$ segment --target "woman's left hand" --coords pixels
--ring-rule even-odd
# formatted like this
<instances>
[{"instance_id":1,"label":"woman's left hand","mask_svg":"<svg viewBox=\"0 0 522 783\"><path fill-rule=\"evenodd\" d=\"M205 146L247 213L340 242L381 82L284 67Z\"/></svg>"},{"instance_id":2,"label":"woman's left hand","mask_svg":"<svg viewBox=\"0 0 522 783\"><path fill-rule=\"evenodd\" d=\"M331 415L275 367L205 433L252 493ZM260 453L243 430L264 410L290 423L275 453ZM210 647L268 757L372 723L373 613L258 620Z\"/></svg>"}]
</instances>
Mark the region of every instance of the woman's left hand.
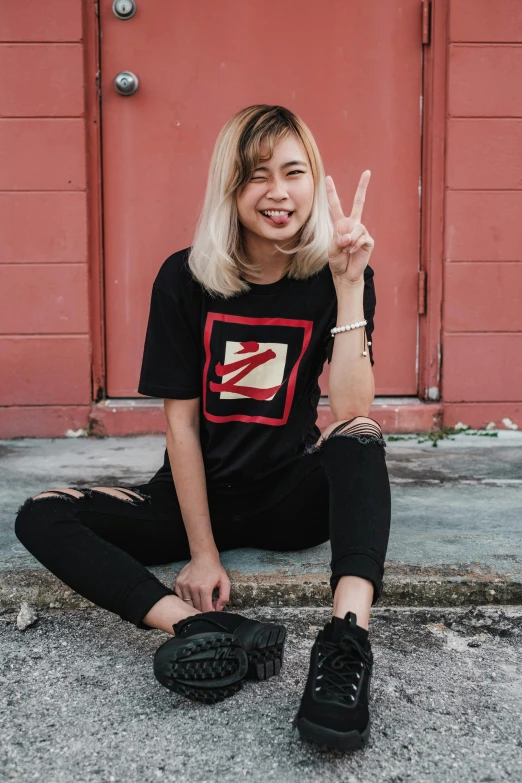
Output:
<instances>
[{"instance_id":1,"label":"woman's left hand","mask_svg":"<svg viewBox=\"0 0 522 783\"><path fill-rule=\"evenodd\" d=\"M367 187L372 173L367 169L361 176L354 200L350 217L345 217L335 187L333 180L330 176L326 177L326 185L328 201L330 206L334 225L334 235L329 251L329 262L334 281L345 281L351 284L359 283L362 279L374 246L374 241L361 221Z\"/></svg>"}]
</instances>

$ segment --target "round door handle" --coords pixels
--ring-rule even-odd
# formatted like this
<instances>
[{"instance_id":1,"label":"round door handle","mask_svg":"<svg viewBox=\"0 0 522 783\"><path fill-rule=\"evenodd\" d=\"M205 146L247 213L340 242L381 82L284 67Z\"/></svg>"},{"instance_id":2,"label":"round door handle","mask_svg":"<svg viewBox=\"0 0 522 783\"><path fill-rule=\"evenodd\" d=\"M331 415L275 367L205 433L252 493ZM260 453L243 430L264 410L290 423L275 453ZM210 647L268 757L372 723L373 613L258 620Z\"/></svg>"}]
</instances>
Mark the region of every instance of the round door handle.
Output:
<instances>
[{"instance_id":1,"label":"round door handle","mask_svg":"<svg viewBox=\"0 0 522 783\"><path fill-rule=\"evenodd\" d=\"M118 73L114 80L114 87L118 93L124 96L128 96L134 94L138 88L139 84L137 76L133 73L129 71L125 71Z\"/></svg>"},{"instance_id":2,"label":"round door handle","mask_svg":"<svg viewBox=\"0 0 522 783\"><path fill-rule=\"evenodd\" d=\"M136 12L136 5L134 0L114 0L112 8L113 12L117 18L124 20L130 19Z\"/></svg>"}]
</instances>

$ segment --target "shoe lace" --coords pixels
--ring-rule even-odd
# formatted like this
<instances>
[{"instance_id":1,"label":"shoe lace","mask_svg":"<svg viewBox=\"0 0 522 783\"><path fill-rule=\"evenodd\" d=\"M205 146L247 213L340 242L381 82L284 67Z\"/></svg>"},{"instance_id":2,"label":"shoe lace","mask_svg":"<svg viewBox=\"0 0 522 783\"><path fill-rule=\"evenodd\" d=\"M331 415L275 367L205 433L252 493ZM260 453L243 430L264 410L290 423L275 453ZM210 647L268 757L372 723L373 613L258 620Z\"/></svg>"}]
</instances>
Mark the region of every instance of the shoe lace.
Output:
<instances>
[{"instance_id":1,"label":"shoe lace","mask_svg":"<svg viewBox=\"0 0 522 783\"><path fill-rule=\"evenodd\" d=\"M316 684L315 691L326 693L353 702L359 686L359 682L364 671L371 673L371 660L370 653L365 651L354 637L343 633L340 641L336 643L322 640L318 646L318 667L319 673L316 677Z\"/></svg>"}]
</instances>

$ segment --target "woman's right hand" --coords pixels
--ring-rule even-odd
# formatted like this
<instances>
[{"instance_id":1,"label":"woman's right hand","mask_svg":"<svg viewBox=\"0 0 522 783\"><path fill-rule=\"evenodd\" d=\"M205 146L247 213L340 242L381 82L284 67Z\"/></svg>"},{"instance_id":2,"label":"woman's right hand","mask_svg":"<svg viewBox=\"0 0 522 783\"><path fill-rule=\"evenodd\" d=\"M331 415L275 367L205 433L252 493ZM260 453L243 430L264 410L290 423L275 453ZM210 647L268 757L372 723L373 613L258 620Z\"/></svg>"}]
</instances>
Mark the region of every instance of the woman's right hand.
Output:
<instances>
[{"instance_id":1,"label":"woman's right hand","mask_svg":"<svg viewBox=\"0 0 522 783\"><path fill-rule=\"evenodd\" d=\"M230 595L230 580L220 561L219 556L209 555L200 555L191 559L187 565L181 570L176 579L174 589L177 596L182 599L192 599L191 605L202 612L214 611L221 611L228 602ZM212 597L213 590L218 588L219 596L214 602Z\"/></svg>"}]
</instances>

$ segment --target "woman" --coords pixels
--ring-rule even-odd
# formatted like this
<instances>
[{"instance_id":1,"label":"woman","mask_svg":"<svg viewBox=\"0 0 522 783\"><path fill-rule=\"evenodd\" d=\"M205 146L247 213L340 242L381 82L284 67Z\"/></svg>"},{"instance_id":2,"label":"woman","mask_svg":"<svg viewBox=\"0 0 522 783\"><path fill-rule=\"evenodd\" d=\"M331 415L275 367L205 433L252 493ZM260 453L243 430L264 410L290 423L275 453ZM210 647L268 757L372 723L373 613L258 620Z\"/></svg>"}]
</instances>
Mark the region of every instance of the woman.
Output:
<instances>
[{"instance_id":1,"label":"woman","mask_svg":"<svg viewBox=\"0 0 522 783\"><path fill-rule=\"evenodd\" d=\"M383 436L377 423L367 416L374 396L372 337L375 300L372 269L368 265L374 242L360 221L370 172L363 172L350 217L344 216L332 179L325 177L320 155L310 130L294 113L280 106L254 105L237 112L221 130L213 152L205 201L192 247L173 254L163 263L154 282L138 392L164 399L167 428L164 464L147 484L129 487L58 488L27 499L17 515L16 535L33 555L75 591L142 629L161 629L172 635L155 654L154 671L161 684L190 698L211 703L236 693L245 677L264 679L278 673L283 658L284 625L257 622L223 610L229 599L230 582L218 555L225 549L248 546L281 551L301 550L331 540L333 615L313 644L308 680L295 723L303 738L333 747L350 748L361 745L369 735L368 699L372 660L368 628L370 608L380 598L390 522L390 493ZM334 421L321 433L315 424L320 393L318 381L326 358L330 361L329 394ZM174 591L162 584L145 566L190 559L177 577Z\"/></svg>"}]
</instances>

